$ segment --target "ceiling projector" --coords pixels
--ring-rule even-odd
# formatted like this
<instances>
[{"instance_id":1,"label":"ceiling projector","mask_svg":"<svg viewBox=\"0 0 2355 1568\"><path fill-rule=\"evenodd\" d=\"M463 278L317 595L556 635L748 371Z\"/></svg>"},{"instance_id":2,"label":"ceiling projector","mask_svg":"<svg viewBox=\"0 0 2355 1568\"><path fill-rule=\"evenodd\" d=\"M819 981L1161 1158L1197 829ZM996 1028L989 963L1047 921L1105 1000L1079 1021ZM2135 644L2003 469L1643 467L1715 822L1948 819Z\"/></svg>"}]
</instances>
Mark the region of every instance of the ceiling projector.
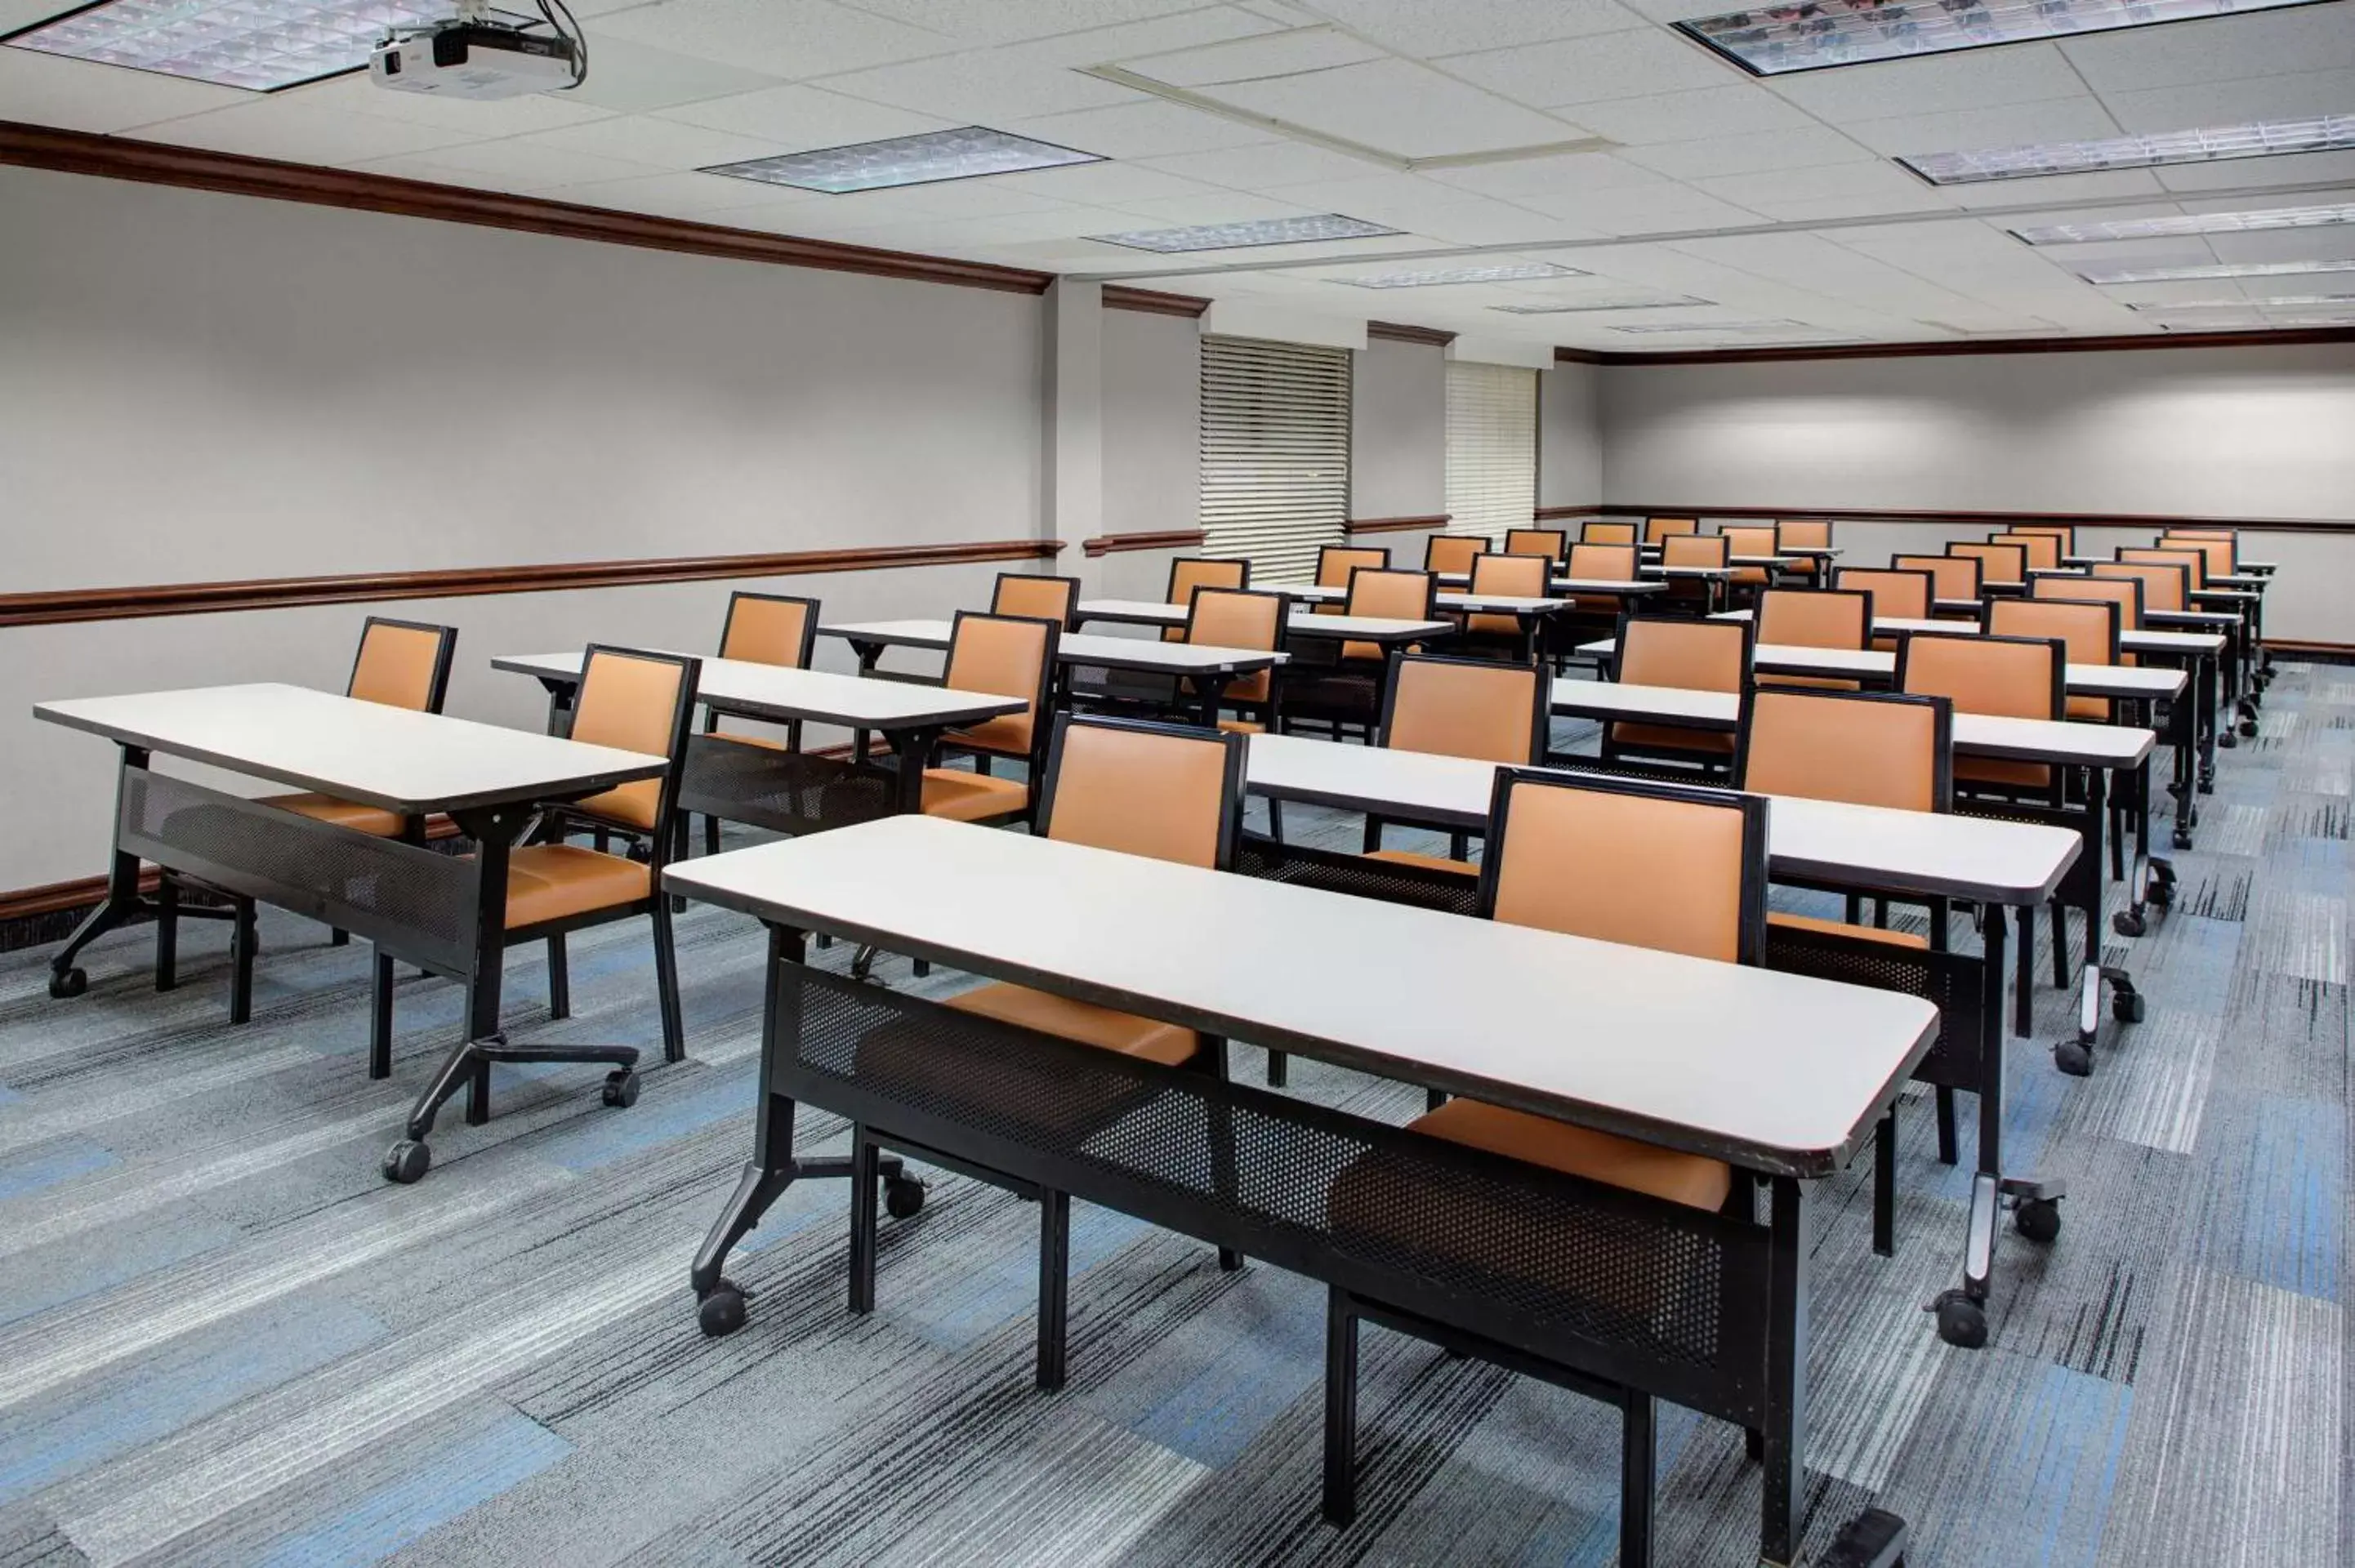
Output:
<instances>
[{"instance_id":1,"label":"ceiling projector","mask_svg":"<svg viewBox=\"0 0 2355 1568\"><path fill-rule=\"evenodd\" d=\"M480 5L464 5L460 16L430 27L387 37L372 51L368 64L370 79L378 87L471 101L493 101L572 88L586 77L586 51L576 35L557 29L541 34L485 18Z\"/></svg>"}]
</instances>

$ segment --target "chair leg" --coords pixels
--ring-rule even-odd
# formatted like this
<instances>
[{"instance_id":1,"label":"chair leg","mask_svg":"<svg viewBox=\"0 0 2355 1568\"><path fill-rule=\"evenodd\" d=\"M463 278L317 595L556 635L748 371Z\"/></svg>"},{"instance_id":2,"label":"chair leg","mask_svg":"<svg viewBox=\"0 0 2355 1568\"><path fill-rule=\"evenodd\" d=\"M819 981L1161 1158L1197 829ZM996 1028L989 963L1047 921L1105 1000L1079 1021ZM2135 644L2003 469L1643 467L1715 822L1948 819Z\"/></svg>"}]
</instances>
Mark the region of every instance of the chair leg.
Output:
<instances>
[{"instance_id":1,"label":"chair leg","mask_svg":"<svg viewBox=\"0 0 2355 1568\"><path fill-rule=\"evenodd\" d=\"M1861 924L1862 895L1850 894L1846 896L1843 919L1846 923L1852 926Z\"/></svg>"},{"instance_id":2,"label":"chair leg","mask_svg":"<svg viewBox=\"0 0 2355 1568\"><path fill-rule=\"evenodd\" d=\"M1275 842L1282 843L1284 839L1281 801L1270 797L1266 801L1271 836Z\"/></svg>"},{"instance_id":3,"label":"chair leg","mask_svg":"<svg viewBox=\"0 0 2355 1568\"><path fill-rule=\"evenodd\" d=\"M368 1075L373 1081L390 1077L391 1072L393 992L395 975L393 957L378 944L373 948Z\"/></svg>"},{"instance_id":4,"label":"chair leg","mask_svg":"<svg viewBox=\"0 0 2355 1568\"><path fill-rule=\"evenodd\" d=\"M849 1185L851 1208L848 1268L848 1309L855 1314L870 1313L874 1308L880 1150L865 1125L854 1127Z\"/></svg>"},{"instance_id":5,"label":"chair leg","mask_svg":"<svg viewBox=\"0 0 2355 1568\"><path fill-rule=\"evenodd\" d=\"M1283 1052L1271 1050L1268 1054L1266 1071L1266 1082L1270 1087L1285 1087L1288 1083L1288 1055Z\"/></svg>"},{"instance_id":6,"label":"chair leg","mask_svg":"<svg viewBox=\"0 0 2355 1568\"><path fill-rule=\"evenodd\" d=\"M155 988L158 992L173 991L176 984L176 939L178 926L178 887L167 874L160 880L155 900Z\"/></svg>"},{"instance_id":7,"label":"chair leg","mask_svg":"<svg viewBox=\"0 0 2355 1568\"><path fill-rule=\"evenodd\" d=\"M1938 1159L1942 1164L1951 1167L1957 1163L1958 1156L1955 1095L1953 1088L1942 1086L1935 1088L1934 1095Z\"/></svg>"},{"instance_id":8,"label":"chair leg","mask_svg":"<svg viewBox=\"0 0 2355 1568\"><path fill-rule=\"evenodd\" d=\"M346 929L340 927L331 927L330 946L339 948L348 946L350 939L350 933Z\"/></svg>"},{"instance_id":9,"label":"chair leg","mask_svg":"<svg viewBox=\"0 0 2355 1568\"><path fill-rule=\"evenodd\" d=\"M659 1011L666 1062L675 1064L685 1059L683 1018L676 955L673 920L668 902L657 896L650 911L656 976Z\"/></svg>"},{"instance_id":10,"label":"chair leg","mask_svg":"<svg viewBox=\"0 0 2355 1568\"><path fill-rule=\"evenodd\" d=\"M251 900L238 897L233 904L229 1022L240 1025L250 1021L253 969L258 942L258 924L256 908Z\"/></svg>"},{"instance_id":11,"label":"chair leg","mask_svg":"<svg viewBox=\"0 0 2355 1568\"><path fill-rule=\"evenodd\" d=\"M704 852L707 856L715 855L720 853L720 821L715 816L707 815L704 820L705 828L704 838Z\"/></svg>"},{"instance_id":12,"label":"chair leg","mask_svg":"<svg viewBox=\"0 0 2355 1568\"><path fill-rule=\"evenodd\" d=\"M2023 1008L2034 986L2035 971L2033 948L2035 942L2036 913L2033 906L2023 906L2019 912L2019 950L2016 956L2016 982Z\"/></svg>"},{"instance_id":13,"label":"chair leg","mask_svg":"<svg viewBox=\"0 0 2355 1568\"><path fill-rule=\"evenodd\" d=\"M1875 1128L1875 1167L1873 1174L1872 1246L1876 1255L1886 1258L1893 1254L1894 1176L1897 1160L1897 1113L1893 1105Z\"/></svg>"},{"instance_id":14,"label":"chair leg","mask_svg":"<svg viewBox=\"0 0 2355 1568\"><path fill-rule=\"evenodd\" d=\"M1060 1391L1066 1382L1069 1279L1070 1196L1051 1189L1039 1193L1040 1226L1039 1263L1036 1383L1041 1393Z\"/></svg>"},{"instance_id":15,"label":"chair leg","mask_svg":"<svg viewBox=\"0 0 2355 1568\"><path fill-rule=\"evenodd\" d=\"M1338 1286L1328 1288L1326 1363L1322 1511L1327 1522L1346 1529L1355 1518L1355 1451L1358 1370L1358 1322L1346 1294Z\"/></svg>"},{"instance_id":16,"label":"chair leg","mask_svg":"<svg viewBox=\"0 0 2355 1568\"><path fill-rule=\"evenodd\" d=\"M1449 842L1449 857L1459 862L1467 861L1469 857L1469 833L1465 831L1455 831L1451 832Z\"/></svg>"},{"instance_id":17,"label":"chair leg","mask_svg":"<svg viewBox=\"0 0 2355 1568\"><path fill-rule=\"evenodd\" d=\"M2056 899L2051 906L2052 935L2051 941L2054 981L2055 989L2067 991L2071 983L2069 956L2069 925L2065 907ZM2087 936L2089 948L2095 940L2095 932L2089 927Z\"/></svg>"},{"instance_id":18,"label":"chair leg","mask_svg":"<svg viewBox=\"0 0 2355 1568\"><path fill-rule=\"evenodd\" d=\"M1369 814L1365 820L1362 853L1371 854L1382 849L1383 824L1381 820Z\"/></svg>"},{"instance_id":19,"label":"chair leg","mask_svg":"<svg viewBox=\"0 0 2355 1568\"><path fill-rule=\"evenodd\" d=\"M1650 1395L1629 1389L1622 1393L1623 1436L1619 1568L1649 1568L1653 1562L1653 1523L1657 1467L1654 1399Z\"/></svg>"},{"instance_id":20,"label":"chair leg","mask_svg":"<svg viewBox=\"0 0 2355 1568\"><path fill-rule=\"evenodd\" d=\"M1426 1113L1439 1110L1448 1102L1449 1097L1445 1091L1433 1088L1426 1090Z\"/></svg>"},{"instance_id":21,"label":"chair leg","mask_svg":"<svg viewBox=\"0 0 2355 1568\"><path fill-rule=\"evenodd\" d=\"M551 1019L560 1020L570 1018L569 966L565 938L561 933L546 938L549 1001Z\"/></svg>"}]
</instances>

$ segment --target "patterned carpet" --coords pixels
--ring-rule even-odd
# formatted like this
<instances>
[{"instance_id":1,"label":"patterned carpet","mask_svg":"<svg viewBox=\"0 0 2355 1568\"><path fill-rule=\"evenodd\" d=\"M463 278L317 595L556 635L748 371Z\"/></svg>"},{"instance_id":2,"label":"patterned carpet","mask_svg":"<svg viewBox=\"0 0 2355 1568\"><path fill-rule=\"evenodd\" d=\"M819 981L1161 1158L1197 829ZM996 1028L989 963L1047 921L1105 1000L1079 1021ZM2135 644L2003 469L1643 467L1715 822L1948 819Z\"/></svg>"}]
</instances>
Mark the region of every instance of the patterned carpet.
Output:
<instances>
[{"instance_id":1,"label":"patterned carpet","mask_svg":"<svg viewBox=\"0 0 2355 1568\"><path fill-rule=\"evenodd\" d=\"M758 1015L756 927L699 907L680 923L691 1064L650 1074L634 1109L601 1108L594 1069L502 1070L490 1126L447 1118L421 1187L388 1187L376 1161L459 1019L455 986L405 980L394 1080L366 1081L366 954L292 918L267 917L254 1023L226 1027L218 926L188 930L177 992L149 989L144 930L95 948L85 1000L50 1002L38 951L0 957L0 1568L89 1563L1412 1563L1604 1564L1614 1557L1615 1416L1572 1395L1367 1330L1361 1520L1339 1533L1316 1520L1322 1291L1263 1264L1222 1275L1209 1249L1094 1208L1074 1212L1071 1385L1050 1398L1030 1388L1035 1214L995 1190L941 1175L921 1218L883 1224L879 1310L863 1319L844 1311L844 1187L815 1182L791 1192L730 1272L756 1294L750 1326L730 1340L699 1337L686 1265L746 1154ZM2350 777L2355 775L2355 670L2288 665L2267 699L2264 737L2225 755L2175 911L2140 941L2107 945L2131 965L2151 1009L2083 1082L2056 1075L2044 1047L2069 1029L2066 999L2040 989L2037 1041L2015 1046L2009 1138L2016 1165L2069 1180L2063 1236L2048 1251L2004 1235L1988 1350L1946 1349L1921 1308L1955 1277L1967 1178L1935 1163L1927 1107L1905 1117L1896 1257L1872 1257L1863 1168L1819 1194L1808 1544L1870 1502L1912 1520L1918 1563L2282 1565L2353 1562L2342 1266L2348 1161ZM1759 1483L1732 1428L1670 1410L1661 1423L1661 1563L1753 1562ZM516 1036L655 1042L644 927L626 924L574 939L572 1021L549 1024L536 954L514 955L507 1015ZM1297 1061L1295 1092L1403 1120L1414 1093ZM1355 821L1294 810L1293 836L1354 845ZM837 1120L805 1111L800 1137L822 1152L847 1144ZM965 982L885 960L890 983L943 992Z\"/></svg>"}]
</instances>

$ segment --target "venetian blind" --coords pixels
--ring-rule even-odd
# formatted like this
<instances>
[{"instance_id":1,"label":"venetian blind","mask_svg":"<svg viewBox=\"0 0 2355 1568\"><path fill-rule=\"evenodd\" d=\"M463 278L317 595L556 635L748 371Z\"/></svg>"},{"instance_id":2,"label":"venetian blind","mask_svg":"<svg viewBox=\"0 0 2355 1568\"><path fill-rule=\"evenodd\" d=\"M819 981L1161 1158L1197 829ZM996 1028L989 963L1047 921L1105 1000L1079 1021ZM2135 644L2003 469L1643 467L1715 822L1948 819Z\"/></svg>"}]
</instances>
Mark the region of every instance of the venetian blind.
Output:
<instances>
[{"instance_id":1,"label":"venetian blind","mask_svg":"<svg viewBox=\"0 0 2355 1568\"><path fill-rule=\"evenodd\" d=\"M1451 533L1480 535L1500 544L1506 529L1530 527L1536 503L1536 429L1537 373L1530 369L1465 361L1446 366L1445 494Z\"/></svg>"},{"instance_id":2,"label":"venetian blind","mask_svg":"<svg viewBox=\"0 0 2355 1568\"><path fill-rule=\"evenodd\" d=\"M1348 350L1251 339L1206 336L1201 340L1201 518L1207 556L1247 558L1252 563L1252 582L1305 582L1313 578L1319 547L1342 542L1348 507L1351 358Z\"/></svg>"}]
</instances>

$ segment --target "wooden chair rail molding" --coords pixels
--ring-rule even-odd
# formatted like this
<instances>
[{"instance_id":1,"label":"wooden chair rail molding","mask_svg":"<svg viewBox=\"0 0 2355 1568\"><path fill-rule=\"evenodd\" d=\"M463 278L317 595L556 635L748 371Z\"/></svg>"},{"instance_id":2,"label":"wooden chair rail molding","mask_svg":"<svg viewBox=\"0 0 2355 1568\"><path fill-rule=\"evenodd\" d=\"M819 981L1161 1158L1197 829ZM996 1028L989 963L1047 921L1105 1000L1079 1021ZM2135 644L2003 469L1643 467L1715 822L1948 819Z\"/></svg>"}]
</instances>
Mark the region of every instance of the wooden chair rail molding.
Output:
<instances>
[{"instance_id":1,"label":"wooden chair rail molding","mask_svg":"<svg viewBox=\"0 0 2355 1568\"><path fill-rule=\"evenodd\" d=\"M1064 546L1060 540L1032 538L938 545L457 568L423 571L167 584L0 594L0 628L261 609L312 605L543 592L719 579L776 577L1054 557Z\"/></svg>"},{"instance_id":2,"label":"wooden chair rail molding","mask_svg":"<svg viewBox=\"0 0 2355 1568\"><path fill-rule=\"evenodd\" d=\"M1378 518L1351 518L1345 524L1345 533L1351 537L1355 535L1445 528L1453 519L1451 514Z\"/></svg>"},{"instance_id":3,"label":"wooden chair rail molding","mask_svg":"<svg viewBox=\"0 0 2355 1568\"><path fill-rule=\"evenodd\" d=\"M1210 302L1206 298L1108 283L1102 290L1102 304L1104 309L1196 318L1205 314Z\"/></svg>"},{"instance_id":4,"label":"wooden chair rail molding","mask_svg":"<svg viewBox=\"0 0 2355 1568\"><path fill-rule=\"evenodd\" d=\"M1082 542L1085 556L1093 558L1115 553L1167 549L1198 548L1205 543L1206 534L1200 530L1172 530L1107 535L1087 538Z\"/></svg>"},{"instance_id":5,"label":"wooden chair rail molding","mask_svg":"<svg viewBox=\"0 0 2355 1568\"><path fill-rule=\"evenodd\" d=\"M2006 511L2002 510L1828 509L1819 507L1611 503L1589 507L1538 509L1540 520L1573 515L1606 515L1614 517L1691 516L1705 519L1768 520L1815 520L1969 525L2054 524L2154 530L2173 527L2229 527L2254 533L2355 533L2355 519L2226 517L2098 512L2083 513Z\"/></svg>"},{"instance_id":6,"label":"wooden chair rail molding","mask_svg":"<svg viewBox=\"0 0 2355 1568\"><path fill-rule=\"evenodd\" d=\"M1556 363L1614 366L1727 365L1806 361L2246 347L2355 344L2355 327L2317 327L2259 331L2147 334L2108 336L1962 339L1921 342L1637 353L1557 347Z\"/></svg>"}]
</instances>

